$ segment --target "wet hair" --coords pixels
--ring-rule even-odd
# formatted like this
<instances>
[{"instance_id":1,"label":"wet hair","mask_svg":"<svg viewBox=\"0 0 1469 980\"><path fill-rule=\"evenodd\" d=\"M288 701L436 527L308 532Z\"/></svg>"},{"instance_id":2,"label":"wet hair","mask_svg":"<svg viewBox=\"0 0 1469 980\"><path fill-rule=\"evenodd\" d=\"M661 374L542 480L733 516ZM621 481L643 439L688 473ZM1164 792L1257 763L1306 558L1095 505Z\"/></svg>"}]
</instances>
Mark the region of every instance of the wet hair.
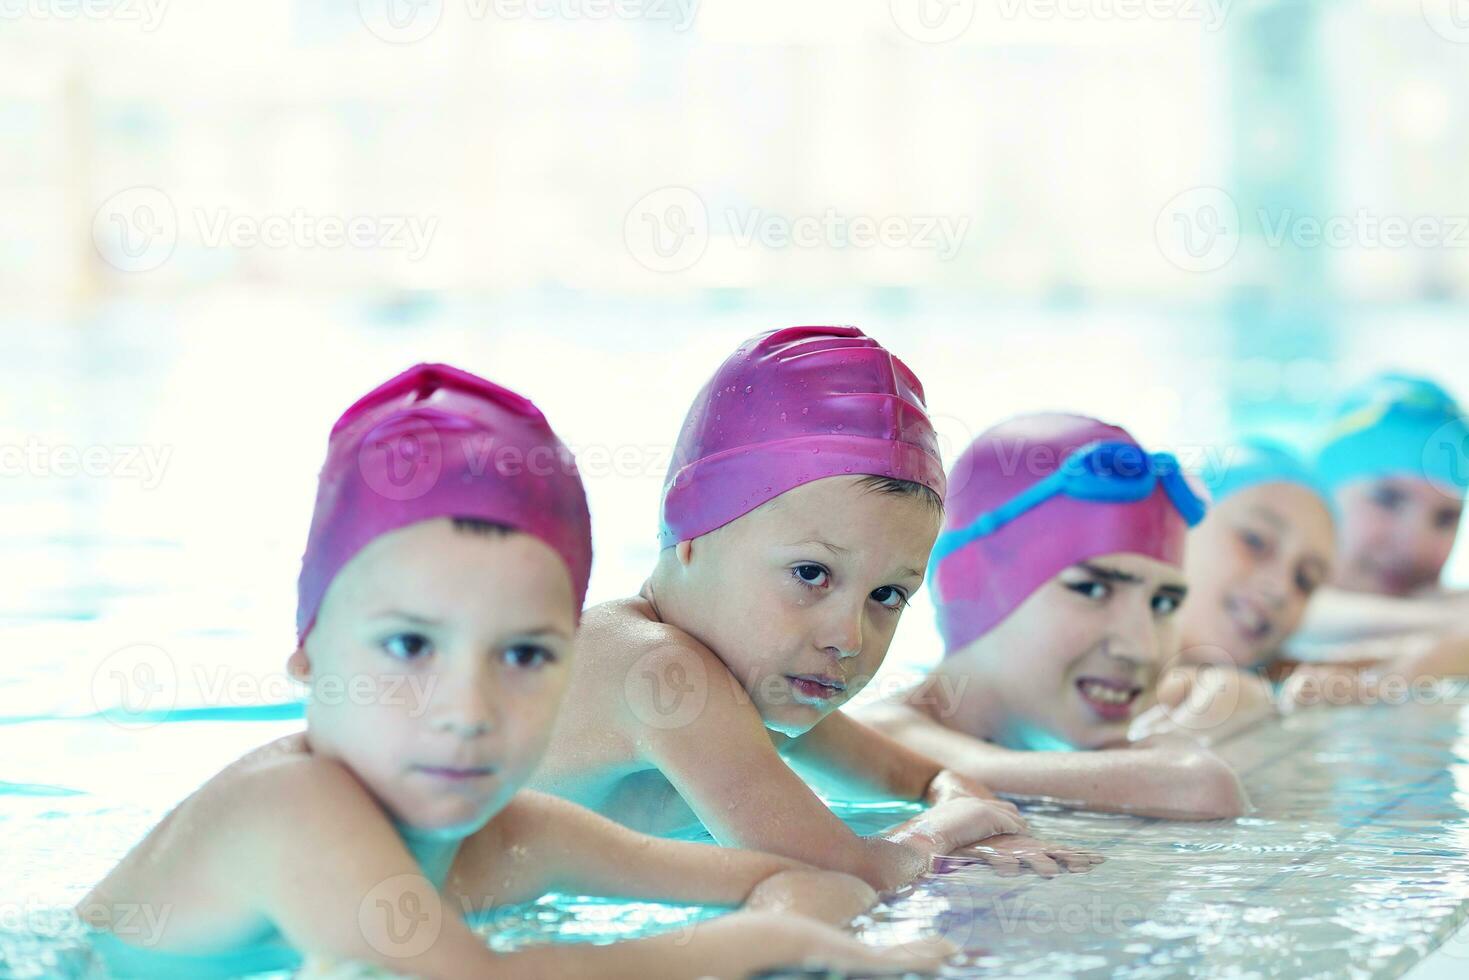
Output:
<instances>
[{"instance_id":1,"label":"wet hair","mask_svg":"<svg viewBox=\"0 0 1469 980\"><path fill-rule=\"evenodd\" d=\"M934 512L942 514L944 509L941 497L931 487L912 481L873 475L861 477L857 484L860 489L911 498L918 498Z\"/></svg>"},{"instance_id":2,"label":"wet hair","mask_svg":"<svg viewBox=\"0 0 1469 980\"><path fill-rule=\"evenodd\" d=\"M483 535L502 536L514 533L515 529L507 525L478 518L456 516L451 518L453 528L457 531Z\"/></svg>"}]
</instances>

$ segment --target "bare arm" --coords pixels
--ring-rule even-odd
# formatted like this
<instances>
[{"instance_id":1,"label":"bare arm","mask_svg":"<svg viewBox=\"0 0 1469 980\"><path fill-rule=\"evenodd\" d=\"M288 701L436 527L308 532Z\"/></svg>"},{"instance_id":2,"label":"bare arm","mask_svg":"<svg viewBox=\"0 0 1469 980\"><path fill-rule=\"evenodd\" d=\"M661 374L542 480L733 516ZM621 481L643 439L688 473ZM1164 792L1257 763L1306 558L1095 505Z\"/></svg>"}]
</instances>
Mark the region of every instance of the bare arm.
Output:
<instances>
[{"instance_id":1,"label":"bare arm","mask_svg":"<svg viewBox=\"0 0 1469 980\"><path fill-rule=\"evenodd\" d=\"M817 870L790 858L706 844L668 840L639 833L563 799L523 790L508 807L501 822L507 826L505 840L496 845L525 855L519 863L534 864L537 870L536 892L554 891L711 906L737 906L793 912L836 925L844 924L876 903L876 893L860 879L838 873ZM463 862L479 871L455 885L483 896L493 895L499 853Z\"/></svg>"},{"instance_id":2,"label":"bare arm","mask_svg":"<svg viewBox=\"0 0 1469 980\"><path fill-rule=\"evenodd\" d=\"M1469 593L1460 591L1406 598L1349 592L1330 587L1318 591L1309 604L1302 624L1287 648L1292 652L1349 643L1354 641L1421 631L1451 630L1469 627Z\"/></svg>"},{"instance_id":3,"label":"bare arm","mask_svg":"<svg viewBox=\"0 0 1469 980\"><path fill-rule=\"evenodd\" d=\"M1157 704L1136 718L1128 735L1134 742L1153 735L1178 735L1204 746L1219 744L1252 727L1279 714L1272 686L1260 677L1232 666L1208 664L1200 666L1184 666L1168 671L1159 686Z\"/></svg>"},{"instance_id":4,"label":"bare arm","mask_svg":"<svg viewBox=\"0 0 1469 980\"><path fill-rule=\"evenodd\" d=\"M893 734L907 744L953 769L1009 795L1059 800L1090 809L1182 819L1215 819L1240 816L1248 805L1238 779L1227 765L1207 750L1176 746L1144 746L1083 752L1023 752L1004 749L947 728L911 709L903 721L894 722Z\"/></svg>"},{"instance_id":5,"label":"bare arm","mask_svg":"<svg viewBox=\"0 0 1469 980\"><path fill-rule=\"evenodd\" d=\"M729 684L711 683L703 710L688 724L675 729L635 728L630 734L721 844L769 852L804 861L816 867L856 875L878 890L894 889L927 871L931 857L979 839L1020 829L1020 819L990 804L984 813L970 805L981 801L959 800L942 811L937 807L876 838L861 838L836 817L776 751L757 710L748 700L737 699ZM672 657L701 656L711 677L727 670L707 648L693 647L661 654ZM629 717L646 716L652 705L631 706Z\"/></svg>"},{"instance_id":6,"label":"bare arm","mask_svg":"<svg viewBox=\"0 0 1469 980\"><path fill-rule=\"evenodd\" d=\"M698 925L689 934L673 933L607 946L555 945L509 954L493 954L423 876L376 802L350 774L334 764L313 760L269 774L268 784L257 787L255 805L245 804L237 843L243 887L291 945L315 961L369 962L401 974L454 980L592 975L611 977L742 975L751 970L810 959L863 966L894 965L897 960L932 966L939 951L882 953L808 920L745 912Z\"/></svg>"}]
</instances>

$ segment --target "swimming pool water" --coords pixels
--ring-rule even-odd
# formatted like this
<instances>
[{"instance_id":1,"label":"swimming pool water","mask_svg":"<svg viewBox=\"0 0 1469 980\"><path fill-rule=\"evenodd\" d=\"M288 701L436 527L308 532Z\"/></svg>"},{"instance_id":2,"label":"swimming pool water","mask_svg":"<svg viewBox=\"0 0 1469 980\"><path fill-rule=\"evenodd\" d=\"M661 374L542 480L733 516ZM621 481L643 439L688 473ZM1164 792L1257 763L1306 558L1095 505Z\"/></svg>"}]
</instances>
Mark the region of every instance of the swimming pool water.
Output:
<instances>
[{"instance_id":1,"label":"swimming pool water","mask_svg":"<svg viewBox=\"0 0 1469 980\"><path fill-rule=\"evenodd\" d=\"M628 302L443 304L421 322L374 317L368 308L255 294L199 295L178 306L112 309L75 323L44 323L0 337L0 445L39 444L49 465L59 450L114 449L106 475L6 474L0 485L0 623L8 645L0 682L0 978L83 977L92 968L65 913L169 808L232 758L300 725L290 711L263 706L297 697L282 670L292 639L293 583L327 426L352 397L415 360L447 359L513 382L533 396L577 449L636 450L631 468L587 467L598 554L591 601L631 592L654 557L656 500L666 446L707 367L750 332L796 322L855 322L887 340L923 375L945 439L954 444L1007 413L1043 407L1083 409L1129 421L1175 448L1284 397L1298 415L1336 370L1344 378L1384 363L1424 368L1422 350L1448 360L1469 355L1469 336L1452 312L1371 314L1335 335L1339 347L1272 361L1221 316L1071 309L1046 312L874 303L867 297L801 298L757 308ZM1469 731L1460 705L1307 712L1240 737L1222 750L1240 765L1259 811L1235 823L1186 824L1032 809L1036 836L1096 848L1110 860L1085 878L1002 879L983 869L955 869L899 894L860 923L874 942L940 932L967 948L953 975L1238 976L1397 976L1462 921L1469 898ZM688 924L702 911L560 898L497 912L482 928L500 949L540 941L599 940ZM939 647L921 591L881 679L930 662ZM117 697L117 677L147 680L141 719L94 717ZM842 808L852 824L869 831L907 816L906 808Z\"/></svg>"},{"instance_id":2,"label":"swimming pool water","mask_svg":"<svg viewBox=\"0 0 1469 980\"><path fill-rule=\"evenodd\" d=\"M945 976L1233 977L1238 976L1396 977L1438 945L1469 915L1469 715L1466 696L1448 690L1444 704L1307 711L1248 732L1221 750L1239 767L1258 810L1242 820L1196 824L1070 812L1053 805L1035 805L1029 812L1037 837L1093 848L1109 860L1088 876L1001 878L983 867L955 867L904 890L858 921L862 937L883 944L940 933L966 950ZM64 911L166 810L176 785L162 786L152 802L106 800L62 767L55 782L0 785L0 866L6 867L9 920L0 924L0 978L98 976ZM534 904L496 910L478 926L489 944L502 951L550 941L605 941L685 926L710 913L699 909L552 896ZM148 741L150 753L167 754L169 742L203 744L225 756L293 728L292 720L161 722L125 737ZM0 727L4 758L17 759L29 746L68 740L98 741L105 720L19 723ZM849 823L866 833L905 817L910 806L840 806Z\"/></svg>"}]
</instances>

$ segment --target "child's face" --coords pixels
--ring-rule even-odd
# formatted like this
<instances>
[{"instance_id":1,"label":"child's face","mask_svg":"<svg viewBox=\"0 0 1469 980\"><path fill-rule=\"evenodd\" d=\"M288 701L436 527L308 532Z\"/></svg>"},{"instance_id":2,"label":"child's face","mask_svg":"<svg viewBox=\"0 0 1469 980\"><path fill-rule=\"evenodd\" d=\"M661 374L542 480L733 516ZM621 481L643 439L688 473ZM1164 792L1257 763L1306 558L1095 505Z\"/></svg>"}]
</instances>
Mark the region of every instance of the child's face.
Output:
<instances>
[{"instance_id":1,"label":"child's face","mask_svg":"<svg viewBox=\"0 0 1469 980\"><path fill-rule=\"evenodd\" d=\"M1464 504L1449 497L1427 480L1401 477L1388 477L1353 482L1338 490L1337 501L1341 517L1338 536L1339 552L1335 583L1344 589L1403 597L1436 585L1454 542Z\"/></svg>"},{"instance_id":2,"label":"child's face","mask_svg":"<svg viewBox=\"0 0 1469 980\"><path fill-rule=\"evenodd\" d=\"M575 619L574 592L568 571L552 549L529 534L457 530L447 518L413 525L378 537L347 564L329 587L304 652L292 656L293 673L308 674L314 690L306 719L312 750L345 763L397 820L416 828L462 836L482 826L527 779L543 755L569 675Z\"/></svg>"},{"instance_id":3,"label":"child's face","mask_svg":"<svg viewBox=\"0 0 1469 980\"><path fill-rule=\"evenodd\" d=\"M1311 491L1296 484L1268 483L1245 489L1221 502L1189 536L1186 567L1191 597L1179 615L1186 659L1195 647L1201 659L1213 660L1220 649L1241 667L1254 666L1276 650L1298 627L1312 593L1328 578L1335 552L1333 522L1326 505Z\"/></svg>"},{"instance_id":4,"label":"child's face","mask_svg":"<svg viewBox=\"0 0 1469 980\"><path fill-rule=\"evenodd\" d=\"M821 479L789 491L735 521L690 543L688 575L693 596L703 605L693 631L737 676L771 730L794 736L803 733L851 698L882 664L907 599L918 589L942 519L938 510L923 500L859 487L860 476Z\"/></svg>"},{"instance_id":5,"label":"child's face","mask_svg":"<svg viewBox=\"0 0 1469 980\"><path fill-rule=\"evenodd\" d=\"M1154 689L1161 666L1178 648L1176 613L1186 591L1182 572L1174 566L1136 554L1115 554L1095 558L1068 568L1034 592L1002 622L959 656L978 656L990 661L989 676L997 677L1005 716L1000 741L1020 748L1053 748L1056 740L1076 749L1095 749L1123 741L1145 693Z\"/></svg>"}]
</instances>

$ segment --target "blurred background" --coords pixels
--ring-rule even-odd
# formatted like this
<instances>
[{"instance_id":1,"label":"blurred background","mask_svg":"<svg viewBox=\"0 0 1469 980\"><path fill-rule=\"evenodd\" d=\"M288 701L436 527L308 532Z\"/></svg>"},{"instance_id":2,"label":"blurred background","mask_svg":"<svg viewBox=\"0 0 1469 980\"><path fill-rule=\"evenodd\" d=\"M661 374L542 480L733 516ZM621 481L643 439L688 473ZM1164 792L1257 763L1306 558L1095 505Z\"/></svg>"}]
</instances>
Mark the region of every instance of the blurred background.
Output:
<instances>
[{"instance_id":1,"label":"blurred background","mask_svg":"<svg viewBox=\"0 0 1469 980\"><path fill-rule=\"evenodd\" d=\"M716 363L749 334L793 323L854 323L888 344L922 376L950 458L976 432L1014 412L1053 407L1103 415L1191 459L1242 427L1306 439L1312 417L1336 388L1381 367L1429 371L1458 393L1469 344L1469 3L1464 0L558 0L0 0L0 537L0 617L10 649L0 680L0 716L89 713L112 697L96 666L121 650L163 650L179 705L220 703L184 664L222 665L259 687L230 697L245 703L293 698L280 673L293 644L294 583L327 432L336 415L366 389L417 360L449 360L532 396L583 460L597 533L592 602L633 592L654 560L659 484L686 405ZM888 669L921 667L939 651L928 605L920 600L905 618ZM1469 579L1462 548L1448 574Z\"/></svg>"}]
</instances>

